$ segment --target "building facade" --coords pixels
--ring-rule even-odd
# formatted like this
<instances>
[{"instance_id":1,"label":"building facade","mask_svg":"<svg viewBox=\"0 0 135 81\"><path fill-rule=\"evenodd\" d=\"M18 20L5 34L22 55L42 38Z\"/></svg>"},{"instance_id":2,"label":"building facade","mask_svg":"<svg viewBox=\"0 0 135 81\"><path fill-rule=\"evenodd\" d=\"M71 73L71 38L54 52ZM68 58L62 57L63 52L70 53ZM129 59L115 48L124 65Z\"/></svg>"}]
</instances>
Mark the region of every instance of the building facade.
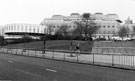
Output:
<instances>
[{"instance_id":1,"label":"building facade","mask_svg":"<svg viewBox=\"0 0 135 81\"><path fill-rule=\"evenodd\" d=\"M40 36L44 35L47 31L47 26L38 25L32 24L7 24L6 26L5 24L4 31L4 38L7 39L16 39L21 38L26 35L28 35L34 39L39 39Z\"/></svg>"},{"instance_id":2,"label":"building facade","mask_svg":"<svg viewBox=\"0 0 135 81\"><path fill-rule=\"evenodd\" d=\"M4 26L0 26L0 36L4 36Z\"/></svg>"},{"instance_id":3,"label":"building facade","mask_svg":"<svg viewBox=\"0 0 135 81\"><path fill-rule=\"evenodd\" d=\"M101 13L95 13L90 16L92 20L96 23L97 27L99 27L99 28L95 34L93 34L93 39L98 38L104 38L109 39L114 35L118 35L117 32L118 34L118 30L120 26L120 22L119 18L117 14L110 14L104 15ZM65 24L71 29L73 29L77 27L77 26L74 22L83 20L82 19L82 15L81 15L77 13L73 13L69 16L55 15L54 15L50 18L45 18L41 23L41 25L50 25L50 23L53 27L53 33L55 33L58 28L64 24Z\"/></svg>"}]
</instances>

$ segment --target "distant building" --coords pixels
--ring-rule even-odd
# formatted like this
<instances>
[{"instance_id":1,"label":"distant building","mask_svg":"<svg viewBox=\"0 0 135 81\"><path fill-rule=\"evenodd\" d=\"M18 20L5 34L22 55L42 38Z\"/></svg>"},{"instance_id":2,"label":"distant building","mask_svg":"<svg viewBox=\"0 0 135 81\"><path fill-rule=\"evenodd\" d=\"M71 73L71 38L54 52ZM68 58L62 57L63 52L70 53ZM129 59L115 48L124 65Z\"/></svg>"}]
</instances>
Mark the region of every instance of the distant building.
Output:
<instances>
[{"instance_id":1,"label":"distant building","mask_svg":"<svg viewBox=\"0 0 135 81\"><path fill-rule=\"evenodd\" d=\"M104 38L108 39L112 37L114 35L118 35L117 32L118 34L118 30L120 26L121 20L120 22L119 18L117 14L112 14L102 15L104 14L99 12L97 13L93 13L95 14L91 15L91 19L96 23L99 28L100 29L96 32L98 33L93 34L93 38ZM77 13L73 13L69 16L55 15L54 15L50 18L45 18L41 23L41 25L49 25L49 24L53 25L53 34L55 34L56 30L62 26L64 24L65 24L71 29L73 29L77 27L75 23L73 22L77 21L81 21L82 19L82 15L81 15Z\"/></svg>"},{"instance_id":2,"label":"distant building","mask_svg":"<svg viewBox=\"0 0 135 81\"><path fill-rule=\"evenodd\" d=\"M28 35L33 38L35 39L39 39L40 36L44 35L47 31L47 27L46 26L31 24L7 24L6 26L5 24L4 31L4 35L5 33L4 38L7 39L16 39L21 38L26 35Z\"/></svg>"},{"instance_id":3,"label":"distant building","mask_svg":"<svg viewBox=\"0 0 135 81\"><path fill-rule=\"evenodd\" d=\"M0 36L4 36L4 26L0 26Z\"/></svg>"}]
</instances>

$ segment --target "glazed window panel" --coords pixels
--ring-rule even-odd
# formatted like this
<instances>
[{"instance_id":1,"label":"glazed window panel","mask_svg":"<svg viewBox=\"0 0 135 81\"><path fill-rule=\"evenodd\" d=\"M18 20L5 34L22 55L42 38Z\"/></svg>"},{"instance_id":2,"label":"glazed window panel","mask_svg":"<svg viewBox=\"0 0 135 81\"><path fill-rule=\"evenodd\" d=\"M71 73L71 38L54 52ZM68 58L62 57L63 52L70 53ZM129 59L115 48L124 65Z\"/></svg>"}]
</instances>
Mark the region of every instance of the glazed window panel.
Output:
<instances>
[{"instance_id":1,"label":"glazed window panel","mask_svg":"<svg viewBox=\"0 0 135 81\"><path fill-rule=\"evenodd\" d=\"M108 34L110 34L110 31L108 31Z\"/></svg>"},{"instance_id":2,"label":"glazed window panel","mask_svg":"<svg viewBox=\"0 0 135 81\"><path fill-rule=\"evenodd\" d=\"M39 29L37 29L37 33L39 33Z\"/></svg>"},{"instance_id":3,"label":"glazed window panel","mask_svg":"<svg viewBox=\"0 0 135 81\"><path fill-rule=\"evenodd\" d=\"M8 30L10 30L10 26L9 25Z\"/></svg>"},{"instance_id":4,"label":"glazed window panel","mask_svg":"<svg viewBox=\"0 0 135 81\"><path fill-rule=\"evenodd\" d=\"M106 31L102 32L105 34L106 34Z\"/></svg>"},{"instance_id":5,"label":"glazed window panel","mask_svg":"<svg viewBox=\"0 0 135 81\"><path fill-rule=\"evenodd\" d=\"M35 33L35 29L33 29L34 34Z\"/></svg>"}]
</instances>

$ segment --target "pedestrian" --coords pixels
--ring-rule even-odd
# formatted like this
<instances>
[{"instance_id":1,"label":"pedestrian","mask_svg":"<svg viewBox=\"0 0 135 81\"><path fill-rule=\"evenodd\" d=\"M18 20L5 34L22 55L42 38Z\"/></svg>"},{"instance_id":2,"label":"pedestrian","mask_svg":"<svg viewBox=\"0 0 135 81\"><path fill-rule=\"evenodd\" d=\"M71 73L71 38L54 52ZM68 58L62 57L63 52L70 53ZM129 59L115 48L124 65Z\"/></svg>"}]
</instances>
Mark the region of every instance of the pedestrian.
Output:
<instances>
[{"instance_id":1,"label":"pedestrian","mask_svg":"<svg viewBox=\"0 0 135 81\"><path fill-rule=\"evenodd\" d=\"M76 55L80 55L80 44L78 43L76 47Z\"/></svg>"}]
</instances>

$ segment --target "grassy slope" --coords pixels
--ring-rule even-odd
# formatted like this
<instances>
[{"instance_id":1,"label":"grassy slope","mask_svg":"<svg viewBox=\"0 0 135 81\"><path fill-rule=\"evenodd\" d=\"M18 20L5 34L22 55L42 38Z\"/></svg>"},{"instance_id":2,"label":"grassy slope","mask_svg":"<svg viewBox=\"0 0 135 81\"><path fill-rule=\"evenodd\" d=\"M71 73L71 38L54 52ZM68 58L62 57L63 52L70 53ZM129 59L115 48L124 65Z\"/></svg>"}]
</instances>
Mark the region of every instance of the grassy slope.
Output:
<instances>
[{"instance_id":1,"label":"grassy slope","mask_svg":"<svg viewBox=\"0 0 135 81\"><path fill-rule=\"evenodd\" d=\"M46 47L47 49L60 50L69 50L71 41L67 40L56 40L54 41L47 41L46 43ZM25 43L25 48L30 48L39 49L43 49L44 45L43 46L43 41L37 41L39 42L35 42ZM83 51L91 51L92 43L90 42L79 42L80 44L80 50ZM13 48L11 47L18 48L24 48L24 43L20 44L16 44L4 46L6 47L10 47ZM73 48L75 48L75 47L78 42L79 41L73 41Z\"/></svg>"},{"instance_id":2,"label":"grassy slope","mask_svg":"<svg viewBox=\"0 0 135 81\"><path fill-rule=\"evenodd\" d=\"M53 41L47 41L46 43L46 47L47 49L60 50L69 50L70 49L70 45L71 41L67 40L55 40ZM134 41L122 42L108 42L104 41L106 42L101 42L97 41L97 42L94 46L97 47L135 47ZM27 43L25 44L25 48L30 48L39 49L43 49L44 45L43 46L43 41L39 41L37 42L33 42ZM90 52L92 47L93 47L93 42L92 44L92 42L79 42L80 44L80 49L81 51ZM19 48L23 48L24 46L23 42L22 44L10 45L5 46L7 47L11 47L12 48L14 47L17 48L15 47ZM75 47L78 42L79 41L73 41L73 50Z\"/></svg>"}]
</instances>

